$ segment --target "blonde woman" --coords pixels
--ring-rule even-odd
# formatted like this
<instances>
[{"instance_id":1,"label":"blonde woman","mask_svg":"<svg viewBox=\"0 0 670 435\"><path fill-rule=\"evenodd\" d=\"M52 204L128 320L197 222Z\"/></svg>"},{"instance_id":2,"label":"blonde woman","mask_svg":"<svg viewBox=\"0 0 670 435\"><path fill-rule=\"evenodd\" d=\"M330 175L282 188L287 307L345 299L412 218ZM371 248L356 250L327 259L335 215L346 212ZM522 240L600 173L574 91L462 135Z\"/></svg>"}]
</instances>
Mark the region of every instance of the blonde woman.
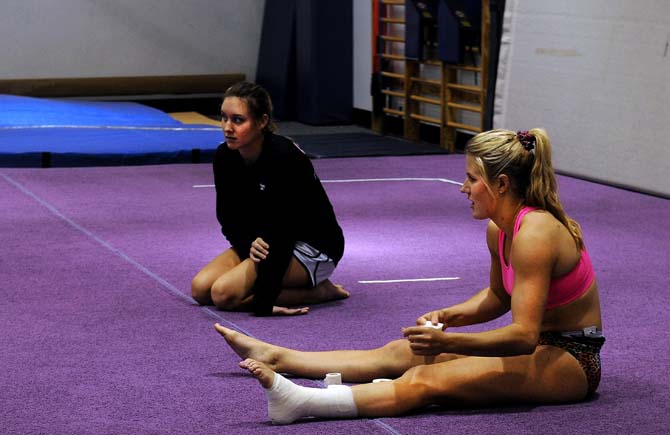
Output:
<instances>
[{"instance_id":1,"label":"blonde woman","mask_svg":"<svg viewBox=\"0 0 670 435\"><path fill-rule=\"evenodd\" d=\"M462 303L424 314L417 319L417 326L404 328L404 337L374 350L344 350L328 352L306 352L270 345L216 324L216 329L243 359L240 365L256 377L267 393L270 419L276 424L285 424L307 416L340 418L396 416L428 405L476 405L522 403L549 404L581 401L595 392L600 380L600 349L604 341L597 284L579 225L566 215L558 198L556 181L551 161L551 145L544 129L519 132L496 130L481 133L471 139L466 148L466 177L461 190L468 197L474 219L489 219L486 238L491 257L489 286ZM329 372L340 372L344 381L361 384L320 389L298 386L281 376L279 372L319 379ZM458 332L458 327L491 321L511 311L511 322L505 326L476 333ZM391 382L369 383L376 378L393 378ZM424 326L427 322L443 324L437 329Z\"/></svg>"}]
</instances>

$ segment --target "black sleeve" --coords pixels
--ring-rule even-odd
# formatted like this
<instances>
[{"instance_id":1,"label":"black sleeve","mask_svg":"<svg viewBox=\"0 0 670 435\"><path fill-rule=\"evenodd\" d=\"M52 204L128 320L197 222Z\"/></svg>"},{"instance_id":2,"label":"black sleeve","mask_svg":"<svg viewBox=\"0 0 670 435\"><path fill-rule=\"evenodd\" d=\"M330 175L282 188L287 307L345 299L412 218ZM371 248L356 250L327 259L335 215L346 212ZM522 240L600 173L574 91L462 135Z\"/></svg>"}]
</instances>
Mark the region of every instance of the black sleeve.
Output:
<instances>
[{"instance_id":1,"label":"black sleeve","mask_svg":"<svg viewBox=\"0 0 670 435\"><path fill-rule=\"evenodd\" d=\"M275 241L271 246L270 253L265 260L261 261L257 267L257 278L254 284L253 293L253 311L256 315L261 316L271 315L273 307L278 296L282 289L282 281L288 267L293 254L293 243L280 245Z\"/></svg>"},{"instance_id":2,"label":"black sleeve","mask_svg":"<svg viewBox=\"0 0 670 435\"><path fill-rule=\"evenodd\" d=\"M257 278L254 288L253 306L256 315L272 315L272 307L282 289L282 281L293 254L294 247L297 240L297 230L296 226L299 221L295 216L299 211L298 201L304 200L305 195L306 177L313 177L313 171L309 171L309 165L305 165L301 155L291 154L277 157L273 164L273 173L266 194L265 204L268 210L267 217L260 224L261 228L259 236L270 245L269 254L267 258L259 263Z\"/></svg>"},{"instance_id":3,"label":"black sleeve","mask_svg":"<svg viewBox=\"0 0 670 435\"><path fill-rule=\"evenodd\" d=\"M244 218L243 213L248 206L242 189L235 186L236 181L239 185L240 176L229 156L219 147L216 153L213 165L216 193L216 214L222 233L241 258L248 258L250 246L255 237L252 233L248 220Z\"/></svg>"}]
</instances>

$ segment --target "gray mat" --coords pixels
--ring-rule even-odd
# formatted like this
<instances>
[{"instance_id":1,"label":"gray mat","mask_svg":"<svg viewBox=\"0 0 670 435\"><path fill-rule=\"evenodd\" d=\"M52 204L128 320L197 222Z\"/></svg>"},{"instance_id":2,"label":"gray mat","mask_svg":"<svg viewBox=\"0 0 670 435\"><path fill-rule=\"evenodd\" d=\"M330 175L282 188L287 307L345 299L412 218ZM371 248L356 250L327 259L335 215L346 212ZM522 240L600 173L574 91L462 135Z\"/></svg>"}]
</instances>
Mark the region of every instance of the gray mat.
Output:
<instances>
[{"instance_id":1,"label":"gray mat","mask_svg":"<svg viewBox=\"0 0 670 435\"><path fill-rule=\"evenodd\" d=\"M311 158L358 157L385 156L423 155L432 154L448 154L447 150L431 144L413 142L389 136L383 136L371 133L338 133L330 134L290 135Z\"/></svg>"}]
</instances>

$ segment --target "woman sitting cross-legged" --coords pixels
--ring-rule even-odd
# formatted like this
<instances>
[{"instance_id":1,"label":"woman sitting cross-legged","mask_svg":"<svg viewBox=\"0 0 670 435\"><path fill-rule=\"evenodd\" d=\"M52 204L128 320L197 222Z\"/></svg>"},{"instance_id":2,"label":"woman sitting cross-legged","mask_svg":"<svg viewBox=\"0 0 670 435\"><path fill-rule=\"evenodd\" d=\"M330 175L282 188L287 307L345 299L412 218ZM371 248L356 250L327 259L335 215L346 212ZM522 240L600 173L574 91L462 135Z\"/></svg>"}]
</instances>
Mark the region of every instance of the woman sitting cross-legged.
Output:
<instances>
[{"instance_id":1,"label":"woman sitting cross-legged","mask_svg":"<svg viewBox=\"0 0 670 435\"><path fill-rule=\"evenodd\" d=\"M417 325L403 329L404 337L373 350L342 350L323 352L305 352L272 345L218 325L216 329L243 361L239 364L257 378L267 394L270 420L278 424L286 424L306 416L339 418L396 416L429 405L477 405L521 403L542 404L578 402L594 393L600 381L600 349L604 342L597 285L579 225L565 214L558 198L555 174L552 167L550 142L544 130L535 128L529 132L495 130L478 134L466 146L466 177L461 191L467 195L474 219L488 219L487 242L491 257L489 286L462 303L424 314L417 319ZM278 373L321 379L329 372L341 372L342 380L359 385L322 388L308 388L294 384ZM458 332L458 327L483 323L497 318L511 311L511 321L505 326L481 332ZM393 378L391 382L370 383L374 378ZM439 329L423 326L428 322L441 325Z\"/></svg>"}]
</instances>

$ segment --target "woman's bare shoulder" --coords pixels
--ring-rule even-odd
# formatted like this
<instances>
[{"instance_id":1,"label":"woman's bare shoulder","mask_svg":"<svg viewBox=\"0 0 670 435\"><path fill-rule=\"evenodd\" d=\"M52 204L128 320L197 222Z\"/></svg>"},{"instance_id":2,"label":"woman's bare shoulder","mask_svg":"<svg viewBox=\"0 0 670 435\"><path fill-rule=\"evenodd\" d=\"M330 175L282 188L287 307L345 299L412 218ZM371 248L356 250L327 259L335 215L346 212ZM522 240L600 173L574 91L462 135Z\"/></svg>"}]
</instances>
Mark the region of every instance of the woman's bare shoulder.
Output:
<instances>
[{"instance_id":1,"label":"woman's bare shoulder","mask_svg":"<svg viewBox=\"0 0 670 435\"><path fill-rule=\"evenodd\" d=\"M492 221L494 220L489 220L487 227L486 235L487 243L489 250L493 253L497 253L498 249L498 240L500 228Z\"/></svg>"}]
</instances>

